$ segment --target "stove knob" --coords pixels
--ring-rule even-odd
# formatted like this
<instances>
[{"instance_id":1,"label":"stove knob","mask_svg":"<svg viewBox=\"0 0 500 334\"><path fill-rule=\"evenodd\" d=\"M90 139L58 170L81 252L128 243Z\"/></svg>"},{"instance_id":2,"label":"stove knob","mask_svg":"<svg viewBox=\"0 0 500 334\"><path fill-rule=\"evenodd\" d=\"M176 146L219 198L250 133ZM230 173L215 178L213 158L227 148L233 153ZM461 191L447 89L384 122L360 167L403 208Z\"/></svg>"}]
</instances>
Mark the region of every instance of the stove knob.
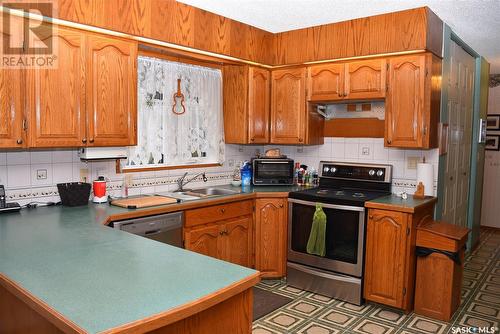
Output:
<instances>
[{"instance_id":1,"label":"stove knob","mask_svg":"<svg viewBox=\"0 0 500 334\"><path fill-rule=\"evenodd\" d=\"M378 170L377 172L377 176L380 177L384 174L383 170Z\"/></svg>"},{"instance_id":2,"label":"stove knob","mask_svg":"<svg viewBox=\"0 0 500 334\"><path fill-rule=\"evenodd\" d=\"M332 167L331 169L331 173L335 173L337 171L336 167Z\"/></svg>"},{"instance_id":3,"label":"stove knob","mask_svg":"<svg viewBox=\"0 0 500 334\"><path fill-rule=\"evenodd\" d=\"M374 176L375 174L375 170L371 169L369 172L370 177L371 176Z\"/></svg>"},{"instance_id":4,"label":"stove knob","mask_svg":"<svg viewBox=\"0 0 500 334\"><path fill-rule=\"evenodd\" d=\"M328 173L330 169L330 168L326 166L327 167L324 167L323 171L326 173Z\"/></svg>"}]
</instances>

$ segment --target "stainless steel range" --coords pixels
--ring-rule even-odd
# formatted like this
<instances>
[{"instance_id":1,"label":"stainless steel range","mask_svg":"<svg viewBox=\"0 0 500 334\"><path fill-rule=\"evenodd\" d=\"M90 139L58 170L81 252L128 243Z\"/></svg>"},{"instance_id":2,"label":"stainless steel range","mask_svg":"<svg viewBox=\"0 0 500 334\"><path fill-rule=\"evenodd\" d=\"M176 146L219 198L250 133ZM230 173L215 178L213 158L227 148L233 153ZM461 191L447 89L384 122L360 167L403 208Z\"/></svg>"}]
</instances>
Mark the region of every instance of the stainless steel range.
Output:
<instances>
[{"instance_id":1,"label":"stainless steel range","mask_svg":"<svg viewBox=\"0 0 500 334\"><path fill-rule=\"evenodd\" d=\"M392 171L392 165L383 165L331 162L321 161L320 166L320 187L289 193L289 226L287 276L287 283L293 286L360 305L363 301L362 295L366 222L364 203L368 201L391 193ZM326 253L324 257L308 254L306 248L311 229L316 203L321 203L327 218L325 243L326 247Z\"/></svg>"}]
</instances>

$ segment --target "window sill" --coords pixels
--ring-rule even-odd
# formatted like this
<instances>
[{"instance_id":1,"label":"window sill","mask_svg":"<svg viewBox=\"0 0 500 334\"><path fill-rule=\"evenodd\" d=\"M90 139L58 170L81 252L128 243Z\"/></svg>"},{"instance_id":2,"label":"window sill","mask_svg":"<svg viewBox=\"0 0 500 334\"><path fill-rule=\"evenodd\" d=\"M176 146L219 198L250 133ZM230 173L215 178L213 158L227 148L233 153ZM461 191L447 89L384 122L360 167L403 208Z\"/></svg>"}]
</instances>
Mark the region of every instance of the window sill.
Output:
<instances>
[{"instance_id":1,"label":"window sill","mask_svg":"<svg viewBox=\"0 0 500 334\"><path fill-rule=\"evenodd\" d=\"M116 160L116 174L140 172L156 171L163 170L168 170L189 169L202 168L215 167L219 167L223 165L220 163L195 164L186 165L170 166L163 166L147 167L125 168L121 168L120 160Z\"/></svg>"}]
</instances>

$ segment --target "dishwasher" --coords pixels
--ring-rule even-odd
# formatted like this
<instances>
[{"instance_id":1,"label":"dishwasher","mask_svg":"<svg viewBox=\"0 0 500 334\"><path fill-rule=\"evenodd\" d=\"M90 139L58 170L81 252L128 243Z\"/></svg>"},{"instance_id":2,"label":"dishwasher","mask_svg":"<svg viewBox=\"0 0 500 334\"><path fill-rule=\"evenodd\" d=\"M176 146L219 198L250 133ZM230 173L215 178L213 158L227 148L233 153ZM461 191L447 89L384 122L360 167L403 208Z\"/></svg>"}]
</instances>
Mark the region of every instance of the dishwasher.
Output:
<instances>
[{"instance_id":1,"label":"dishwasher","mask_svg":"<svg viewBox=\"0 0 500 334\"><path fill-rule=\"evenodd\" d=\"M178 247L183 248L182 228L183 226L183 212L177 212L173 213L156 215L132 219L112 222L109 226L117 229L144 237Z\"/></svg>"}]
</instances>

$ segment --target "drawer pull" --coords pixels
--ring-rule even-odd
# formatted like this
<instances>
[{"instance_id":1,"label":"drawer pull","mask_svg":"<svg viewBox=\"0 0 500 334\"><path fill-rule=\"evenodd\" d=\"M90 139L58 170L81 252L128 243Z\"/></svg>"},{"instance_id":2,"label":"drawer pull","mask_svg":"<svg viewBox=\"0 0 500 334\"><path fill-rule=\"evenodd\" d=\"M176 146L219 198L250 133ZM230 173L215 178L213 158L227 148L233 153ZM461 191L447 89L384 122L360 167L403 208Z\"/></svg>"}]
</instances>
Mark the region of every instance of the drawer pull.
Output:
<instances>
[{"instance_id":1,"label":"drawer pull","mask_svg":"<svg viewBox=\"0 0 500 334\"><path fill-rule=\"evenodd\" d=\"M224 214L226 210L224 209L226 208L223 208L219 211L222 211L220 212Z\"/></svg>"},{"instance_id":2,"label":"drawer pull","mask_svg":"<svg viewBox=\"0 0 500 334\"><path fill-rule=\"evenodd\" d=\"M280 204L279 207L282 208L285 206L282 204Z\"/></svg>"},{"instance_id":3,"label":"drawer pull","mask_svg":"<svg viewBox=\"0 0 500 334\"><path fill-rule=\"evenodd\" d=\"M16 143L19 145L21 145L23 142L23 140L21 139L17 139Z\"/></svg>"}]
</instances>

